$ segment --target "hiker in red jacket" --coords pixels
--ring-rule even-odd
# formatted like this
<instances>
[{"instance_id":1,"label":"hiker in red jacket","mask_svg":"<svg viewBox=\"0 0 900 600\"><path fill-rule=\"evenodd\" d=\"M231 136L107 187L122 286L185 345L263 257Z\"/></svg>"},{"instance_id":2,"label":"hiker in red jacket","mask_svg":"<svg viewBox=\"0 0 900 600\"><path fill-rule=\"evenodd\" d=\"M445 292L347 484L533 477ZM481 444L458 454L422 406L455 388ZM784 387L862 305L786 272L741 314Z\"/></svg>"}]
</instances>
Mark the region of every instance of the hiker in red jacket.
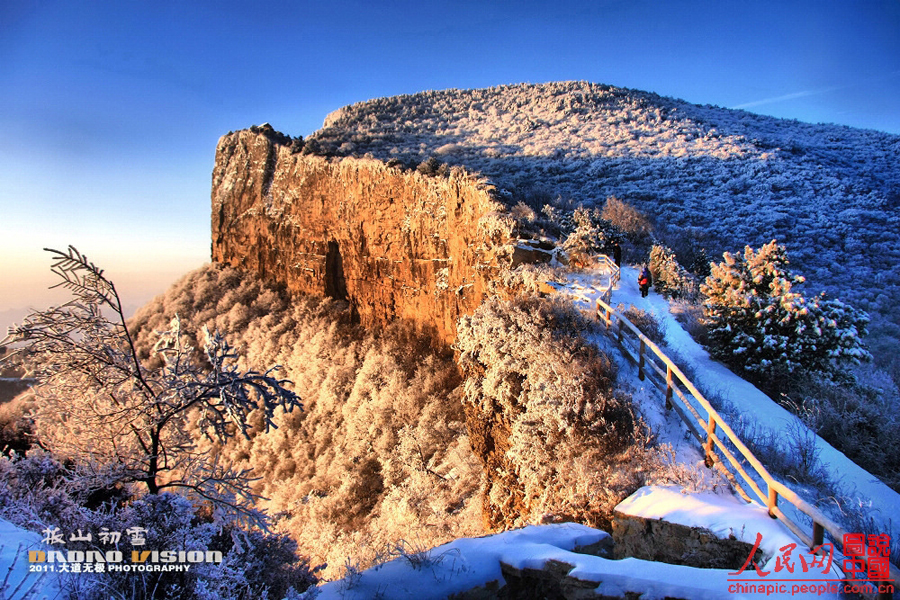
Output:
<instances>
[{"instance_id":1,"label":"hiker in red jacket","mask_svg":"<svg viewBox=\"0 0 900 600\"><path fill-rule=\"evenodd\" d=\"M652 283L652 276L647 266L644 266L643 269L638 277L638 282L642 297L647 297L649 292L650 287Z\"/></svg>"}]
</instances>

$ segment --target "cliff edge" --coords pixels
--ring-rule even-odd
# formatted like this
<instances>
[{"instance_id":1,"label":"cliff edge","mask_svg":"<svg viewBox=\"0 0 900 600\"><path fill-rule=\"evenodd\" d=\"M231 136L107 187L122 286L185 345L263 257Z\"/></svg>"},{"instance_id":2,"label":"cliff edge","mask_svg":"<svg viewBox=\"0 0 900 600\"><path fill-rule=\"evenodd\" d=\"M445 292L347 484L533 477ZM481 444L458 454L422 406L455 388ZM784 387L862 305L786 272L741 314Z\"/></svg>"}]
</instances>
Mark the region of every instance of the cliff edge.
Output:
<instances>
[{"instance_id":1,"label":"cliff edge","mask_svg":"<svg viewBox=\"0 0 900 600\"><path fill-rule=\"evenodd\" d=\"M286 284L290 289L345 300L363 325L382 325L399 318L414 322L420 330L449 345L454 340L458 316L472 312L483 299L485 283L496 266L495 247L507 237L502 205L492 197L493 187L458 168L445 177L429 177L415 171L405 171L368 158L331 159L292 152L289 139L266 126L224 135L218 143L212 181L212 260L257 273L263 277Z\"/></svg>"}]
</instances>

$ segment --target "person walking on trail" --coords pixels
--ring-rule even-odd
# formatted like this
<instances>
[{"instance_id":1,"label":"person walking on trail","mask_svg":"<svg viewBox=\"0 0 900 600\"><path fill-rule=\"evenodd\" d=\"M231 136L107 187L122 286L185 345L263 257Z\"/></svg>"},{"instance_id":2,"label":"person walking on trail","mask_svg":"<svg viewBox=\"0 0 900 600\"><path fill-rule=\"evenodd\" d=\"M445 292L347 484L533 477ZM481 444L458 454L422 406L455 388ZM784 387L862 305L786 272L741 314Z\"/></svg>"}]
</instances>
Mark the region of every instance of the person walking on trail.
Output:
<instances>
[{"instance_id":1,"label":"person walking on trail","mask_svg":"<svg viewBox=\"0 0 900 600\"><path fill-rule=\"evenodd\" d=\"M621 256L622 252L619 244L616 240L613 244L613 253L614 261L617 267L621 269Z\"/></svg>"},{"instance_id":2,"label":"person walking on trail","mask_svg":"<svg viewBox=\"0 0 900 600\"><path fill-rule=\"evenodd\" d=\"M643 269L638 277L638 282L642 297L648 297L650 287L652 283L652 276L647 266L644 266Z\"/></svg>"}]
</instances>

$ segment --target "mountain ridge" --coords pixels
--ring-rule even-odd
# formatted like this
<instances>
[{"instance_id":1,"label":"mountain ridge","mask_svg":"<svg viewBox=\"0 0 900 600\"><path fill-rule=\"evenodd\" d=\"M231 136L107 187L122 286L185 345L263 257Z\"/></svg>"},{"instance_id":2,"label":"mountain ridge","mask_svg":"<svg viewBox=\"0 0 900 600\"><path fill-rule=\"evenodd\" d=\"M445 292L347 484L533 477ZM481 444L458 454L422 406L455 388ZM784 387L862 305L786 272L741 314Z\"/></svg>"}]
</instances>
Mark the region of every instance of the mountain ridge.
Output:
<instances>
[{"instance_id":1,"label":"mountain ridge","mask_svg":"<svg viewBox=\"0 0 900 600\"><path fill-rule=\"evenodd\" d=\"M556 82L540 84L515 84L481 89L430 91L353 103L329 114L322 128L309 136L325 155L366 156L413 166L433 156L447 165L461 166L490 178L508 204L554 202L570 207L602 205L608 196L616 196L653 217L664 241L681 240L680 254L702 247L714 258L747 245L758 247L774 238L787 246L794 267L809 279L808 287L840 297L872 313L876 348L900 338L900 284L900 170L894 164L900 150L899 135L835 125L814 125L713 106L693 104L647 92L585 82Z\"/></svg>"}]
</instances>

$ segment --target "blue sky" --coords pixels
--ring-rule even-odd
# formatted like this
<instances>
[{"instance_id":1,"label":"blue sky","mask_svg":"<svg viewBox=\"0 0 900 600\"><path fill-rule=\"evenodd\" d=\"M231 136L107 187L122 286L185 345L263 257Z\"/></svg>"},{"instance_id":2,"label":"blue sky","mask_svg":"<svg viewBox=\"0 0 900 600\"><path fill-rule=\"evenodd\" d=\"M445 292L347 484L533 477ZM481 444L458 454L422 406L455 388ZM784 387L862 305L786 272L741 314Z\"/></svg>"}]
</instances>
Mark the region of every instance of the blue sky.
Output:
<instances>
[{"instance_id":1,"label":"blue sky","mask_svg":"<svg viewBox=\"0 0 900 600\"><path fill-rule=\"evenodd\" d=\"M506 83L580 79L656 92L668 96L811 122L830 122L900 133L900 0L813 1L687 1L611 0L532 2L322 1L310 2L179 2L0 0L0 306L0 310L55 301L43 292L53 281L42 247L74 245L107 270L131 303L142 303L181 274L205 262L209 253L209 186L217 138L229 131L268 121L285 133L305 136L318 128L327 113L352 102L429 89L483 87Z\"/></svg>"}]
</instances>

